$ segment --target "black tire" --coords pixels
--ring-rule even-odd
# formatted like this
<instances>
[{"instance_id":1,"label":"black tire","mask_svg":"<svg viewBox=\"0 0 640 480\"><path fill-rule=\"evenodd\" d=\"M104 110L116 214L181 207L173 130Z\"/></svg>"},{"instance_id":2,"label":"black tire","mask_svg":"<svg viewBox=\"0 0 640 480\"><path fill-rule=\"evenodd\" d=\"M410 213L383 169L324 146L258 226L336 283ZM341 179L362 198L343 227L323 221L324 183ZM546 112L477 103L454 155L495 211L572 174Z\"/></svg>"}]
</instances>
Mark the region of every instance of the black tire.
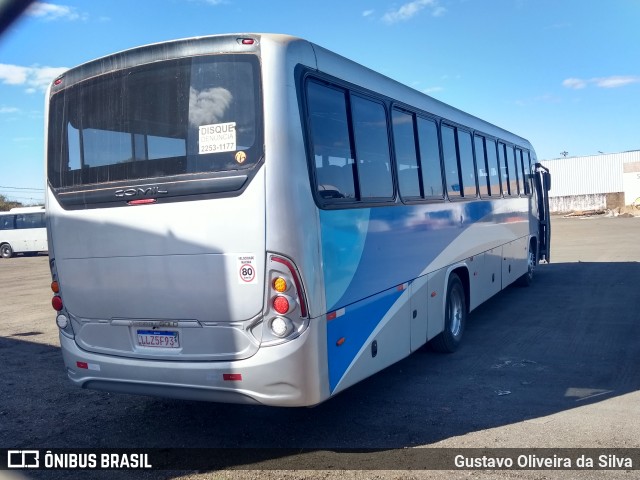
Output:
<instances>
[{"instance_id":1,"label":"black tire","mask_svg":"<svg viewBox=\"0 0 640 480\"><path fill-rule=\"evenodd\" d=\"M529 287L533 281L536 264L536 255L535 248L531 245L530 245L527 262L528 265L527 272L520 277L516 280L515 284L520 287Z\"/></svg>"},{"instance_id":2,"label":"black tire","mask_svg":"<svg viewBox=\"0 0 640 480\"><path fill-rule=\"evenodd\" d=\"M11 258L13 255L13 250L10 244L6 243L5 243L1 245L0 246L0 257L5 258Z\"/></svg>"},{"instance_id":3,"label":"black tire","mask_svg":"<svg viewBox=\"0 0 640 480\"><path fill-rule=\"evenodd\" d=\"M457 350L461 344L466 322L467 314L466 297L463 285L457 274L453 273L449 276L445 308L445 315L444 330L431 341L431 347L436 351L444 353L451 353Z\"/></svg>"}]
</instances>

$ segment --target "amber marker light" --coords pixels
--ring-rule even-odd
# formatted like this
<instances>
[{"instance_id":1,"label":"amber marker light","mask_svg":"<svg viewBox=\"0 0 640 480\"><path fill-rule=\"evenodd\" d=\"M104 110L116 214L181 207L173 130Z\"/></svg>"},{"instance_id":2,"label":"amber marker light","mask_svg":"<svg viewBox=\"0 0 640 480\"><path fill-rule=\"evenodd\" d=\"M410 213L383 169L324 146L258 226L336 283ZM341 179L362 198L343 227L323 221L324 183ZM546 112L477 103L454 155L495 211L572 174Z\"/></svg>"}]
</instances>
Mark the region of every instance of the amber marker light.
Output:
<instances>
[{"instance_id":1,"label":"amber marker light","mask_svg":"<svg viewBox=\"0 0 640 480\"><path fill-rule=\"evenodd\" d=\"M53 281L51 284L51 288L52 292L57 294L60 291L58 282L57 281Z\"/></svg>"},{"instance_id":2,"label":"amber marker light","mask_svg":"<svg viewBox=\"0 0 640 480\"><path fill-rule=\"evenodd\" d=\"M281 293L286 291L288 287L287 283L285 279L281 277L277 277L273 282L273 289L278 292Z\"/></svg>"}]
</instances>

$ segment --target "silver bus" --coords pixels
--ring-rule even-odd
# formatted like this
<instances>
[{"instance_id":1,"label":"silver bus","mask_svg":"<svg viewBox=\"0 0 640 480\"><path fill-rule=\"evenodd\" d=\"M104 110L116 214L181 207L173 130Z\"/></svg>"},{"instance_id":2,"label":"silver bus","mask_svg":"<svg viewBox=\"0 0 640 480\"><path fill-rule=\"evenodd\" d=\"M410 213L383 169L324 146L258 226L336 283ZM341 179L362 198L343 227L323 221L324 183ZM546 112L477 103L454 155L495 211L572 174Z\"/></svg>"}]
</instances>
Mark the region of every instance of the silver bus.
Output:
<instances>
[{"instance_id":1,"label":"silver bus","mask_svg":"<svg viewBox=\"0 0 640 480\"><path fill-rule=\"evenodd\" d=\"M527 140L414 90L310 42L285 35L242 34L209 36L154 44L117 53L73 68L52 82L47 95L47 204L53 298L63 357L70 380L82 388L189 399L282 406L314 406L430 343L438 350L450 353L460 346L468 312L512 283L530 284L538 261L549 258L548 173L536 164L536 152Z\"/></svg>"}]
</instances>

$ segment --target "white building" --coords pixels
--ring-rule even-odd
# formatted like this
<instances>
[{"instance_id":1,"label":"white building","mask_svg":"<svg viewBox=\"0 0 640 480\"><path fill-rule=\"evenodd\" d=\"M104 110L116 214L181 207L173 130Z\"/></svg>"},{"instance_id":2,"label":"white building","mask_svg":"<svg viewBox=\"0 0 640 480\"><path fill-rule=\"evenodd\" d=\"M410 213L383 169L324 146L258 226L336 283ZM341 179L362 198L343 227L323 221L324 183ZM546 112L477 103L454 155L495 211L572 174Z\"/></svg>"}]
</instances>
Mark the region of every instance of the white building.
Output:
<instances>
[{"instance_id":1,"label":"white building","mask_svg":"<svg viewBox=\"0 0 640 480\"><path fill-rule=\"evenodd\" d=\"M611 209L633 204L640 195L640 149L621 153L542 160L541 163L550 170L552 180L550 194L550 207L552 212L556 213L578 211Z\"/></svg>"}]
</instances>

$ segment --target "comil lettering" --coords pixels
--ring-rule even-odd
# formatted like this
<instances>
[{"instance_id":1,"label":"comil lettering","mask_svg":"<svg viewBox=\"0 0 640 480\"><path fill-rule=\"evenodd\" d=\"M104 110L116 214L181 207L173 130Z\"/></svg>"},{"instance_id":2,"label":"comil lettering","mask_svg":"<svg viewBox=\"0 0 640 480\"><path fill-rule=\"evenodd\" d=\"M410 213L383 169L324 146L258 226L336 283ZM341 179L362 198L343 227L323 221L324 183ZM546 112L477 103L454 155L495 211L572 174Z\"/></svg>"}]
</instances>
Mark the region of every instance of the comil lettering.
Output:
<instances>
[{"instance_id":1,"label":"comil lettering","mask_svg":"<svg viewBox=\"0 0 640 480\"><path fill-rule=\"evenodd\" d=\"M123 197L146 196L154 196L158 195L167 194L168 191L156 186L150 187L137 187L124 189L120 189L115 191L115 197Z\"/></svg>"}]
</instances>

